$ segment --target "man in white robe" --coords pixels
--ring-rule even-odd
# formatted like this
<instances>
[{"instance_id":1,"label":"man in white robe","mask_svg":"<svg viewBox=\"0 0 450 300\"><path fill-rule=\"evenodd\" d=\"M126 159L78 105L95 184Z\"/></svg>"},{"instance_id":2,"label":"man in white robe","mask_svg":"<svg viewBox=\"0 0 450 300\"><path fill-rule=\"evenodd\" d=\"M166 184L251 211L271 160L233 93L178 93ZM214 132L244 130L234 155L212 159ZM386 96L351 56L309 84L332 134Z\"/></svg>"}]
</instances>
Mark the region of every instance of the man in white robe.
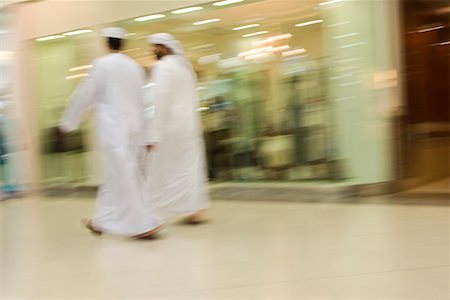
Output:
<instances>
[{"instance_id":1,"label":"man in white robe","mask_svg":"<svg viewBox=\"0 0 450 300\"><path fill-rule=\"evenodd\" d=\"M145 143L150 154L147 175L152 198L165 216L177 216L186 215L186 223L197 224L206 221L204 212L209 206L209 197L206 172L204 143L200 117L197 109L199 105L199 97L197 91L197 79L194 71L190 63L185 56L180 42L171 35L166 33L160 33L149 36L149 43L153 45L153 52L160 61L153 67L151 80L154 85L152 89L154 110L152 120L148 122L145 137Z\"/></svg>"},{"instance_id":2,"label":"man in white robe","mask_svg":"<svg viewBox=\"0 0 450 300\"><path fill-rule=\"evenodd\" d=\"M142 143L144 120L142 87L145 83L145 76L143 70L130 58L120 52L126 32L120 28L107 28L102 31L102 35L107 38L108 46L110 53L94 61L89 77L81 83L72 96L69 106L65 110L60 126L61 131L66 133L77 129L86 110L92 107L95 111L96 129L101 148L101 153L104 170L104 183L98 192L93 220L86 221L86 226L95 233L108 233L140 238L146 238L151 237L161 229L161 222L149 202L144 178L139 165L139 154L144 145Z\"/></svg>"}]
</instances>

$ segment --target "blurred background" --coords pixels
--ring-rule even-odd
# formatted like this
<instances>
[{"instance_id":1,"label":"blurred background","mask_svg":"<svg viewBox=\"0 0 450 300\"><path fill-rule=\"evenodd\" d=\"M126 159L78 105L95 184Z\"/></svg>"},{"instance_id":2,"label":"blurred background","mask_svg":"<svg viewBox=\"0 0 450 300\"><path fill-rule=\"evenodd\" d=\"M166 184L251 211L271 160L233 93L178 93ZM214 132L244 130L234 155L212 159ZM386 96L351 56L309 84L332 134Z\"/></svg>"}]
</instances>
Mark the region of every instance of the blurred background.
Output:
<instances>
[{"instance_id":1,"label":"blurred background","mask_svg":"<svg viewBox=\"0 0 450 300\"><path fill-rule=\"evenodd\" d=\"M394 0L388 1L316 0L298 0L154 1L5 1L0 10L0 178L4 197L53 188L94 188L102 181L96 140L90 116L80 130L70 135L64 145L60 144L56 128L68 98L76 86L88 74L92 60L106 53L104 42L99 33L105 26L121 26L129 32L125 52L150 73L155 60L146 39L150 33L169 32L182 42L198 76L201 101L199 109L203 121L209 176L212 182L312 182L364 187L371 193L410 191L433 193L449 193L449 134L450 6L447 0Z\"/></svg>"}]
</instances>

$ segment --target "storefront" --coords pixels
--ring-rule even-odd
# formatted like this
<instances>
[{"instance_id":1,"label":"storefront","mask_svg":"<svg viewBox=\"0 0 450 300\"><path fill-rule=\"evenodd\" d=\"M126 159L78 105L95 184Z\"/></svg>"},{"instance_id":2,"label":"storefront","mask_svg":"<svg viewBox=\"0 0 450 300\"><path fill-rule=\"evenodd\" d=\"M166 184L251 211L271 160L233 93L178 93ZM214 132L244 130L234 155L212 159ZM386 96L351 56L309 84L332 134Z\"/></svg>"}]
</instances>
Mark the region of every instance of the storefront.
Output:
<instances>
[{"instance_id":1,"label":"storefront","mask_svg":"<svg viewBox=\"0 0 450 300\"><path fill-rule=\"evenodd\" d=\"M313 180L342 181L354 184L367 184L385 182L393 180L392 163L392 117L401 105L398 84L398 68L395 21L396 1L296 1L265 0L261 1L223 1L204 4L177 11L172 10L140 15L116 23L98 25L38 38L32 42L33 70L38 111L37 125L40 144L41 182L45 185L75 184L80 185L97 185L101 177L97 163L96 140L90 120L80 130L71 136L69 145L63 149L58 146L56 127L68 97L80 80L87 76L91 61L105 52L99 33L99 29L110 24L125 27L129 32L126 52L149 71L154 61L145 37L154 32L170 32L182 41L198 75L201 100L200 112L202 116L210 177L216 180L273 180L294 181Z\"/></svg>"}]
</instances>

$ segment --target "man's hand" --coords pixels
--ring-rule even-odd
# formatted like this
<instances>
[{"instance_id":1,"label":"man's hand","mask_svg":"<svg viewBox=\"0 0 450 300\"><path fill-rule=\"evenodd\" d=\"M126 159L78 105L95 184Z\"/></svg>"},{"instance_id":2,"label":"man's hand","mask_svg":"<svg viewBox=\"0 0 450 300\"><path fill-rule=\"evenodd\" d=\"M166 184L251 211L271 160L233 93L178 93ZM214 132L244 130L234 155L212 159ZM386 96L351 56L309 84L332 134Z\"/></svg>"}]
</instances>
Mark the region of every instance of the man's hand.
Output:
<instances>
[{"instance_id":1,"label":"man's hand","mask_svg":"<svg viewBox=\"0 0 450 300\"><path fill-rule=\"evenodd\" d=\"M146 145L146 149L148 153L149 151L149 153L154 150L154 145Z\"/></svg>"}]
</instances>

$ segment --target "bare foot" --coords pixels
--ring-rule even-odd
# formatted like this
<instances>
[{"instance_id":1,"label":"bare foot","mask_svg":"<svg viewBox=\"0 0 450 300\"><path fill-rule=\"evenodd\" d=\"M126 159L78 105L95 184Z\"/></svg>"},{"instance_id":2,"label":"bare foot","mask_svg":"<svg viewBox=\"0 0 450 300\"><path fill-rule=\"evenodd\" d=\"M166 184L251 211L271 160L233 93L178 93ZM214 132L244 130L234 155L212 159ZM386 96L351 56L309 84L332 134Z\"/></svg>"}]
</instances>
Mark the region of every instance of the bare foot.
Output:
<instances>
[{"instance_id":1,"label":"bare foot","mask_svg":"<svg viewBox=\"0 0 450 300\"><path fill-rule=\"evenodd\" d=\"M203 211L199 211L185 218L183 223L187 224L194 225L202 224L208 222L208 220Z\"/></svg>"},{"instance_id":2,"label":"bare foot","mask_svg":"<svg viewBox=\"0 0 450 300\"><path fill-rule=\"evenodd\" d=\"M163 226L164 225L161 225L145 233L138 235L132 237L132 238L141 239L150 239L155 238L156 235L162 230Z\"/></svg>"},{"instance_id":3,"label":"bare foot","mask_svg":"<svg viewBox=\"0 0 450 300\"><path fill-rule=\"evenodd\" d=\"M91 233L98 235L101 235L102 233L103 232L97 229L95 229L95 228L92 224L92 220L90 219L84 219L82 222L82 223L85 227L91 231Z\"/></svg>"}]
</instances>

